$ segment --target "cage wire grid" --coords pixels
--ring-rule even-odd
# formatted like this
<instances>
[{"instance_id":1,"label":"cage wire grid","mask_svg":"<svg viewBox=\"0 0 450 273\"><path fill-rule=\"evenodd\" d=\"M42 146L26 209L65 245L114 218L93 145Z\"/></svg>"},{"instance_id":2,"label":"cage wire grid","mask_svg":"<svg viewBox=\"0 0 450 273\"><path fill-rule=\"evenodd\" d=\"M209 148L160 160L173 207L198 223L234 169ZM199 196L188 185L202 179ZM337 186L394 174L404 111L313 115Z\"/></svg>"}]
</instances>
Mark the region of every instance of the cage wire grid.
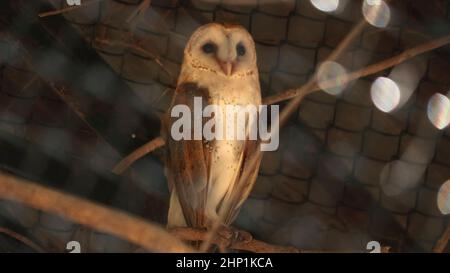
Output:
<instances>
[{"instance_id":1,"label":"cage wire grid","mask_svg":"<svg viewBox=\"0 0 450 273\"><path fill-rule=\"evenodd\" d=\"M367 242L375 239L397 251L430 251L448 224L448 218L436 207L438 190L450 175L450 129L438 130L427 118L427 104L431 95L448 90L450 62L447 49L433 51L426 55L426 70L415 91L405 105L393 114L384 113L375 107L370 96L370 86L378 76L388 76L391 69L350 83L339 97L320 92L309 95L281 131L280 147L277 151L265 153L255 187L240 213L235 225L252 233L256 238L279 245L291 245L304 249L365 251ZM345 7L338 13L327 14L315 9L308 0L288 1L251 0L245 1L198 1L152 0L149 8L137 13L141 0L104 0L63 14L65 19L141 101L150 110L161 114L168 107L182 60L183 49L191 33L199 26L207 22L237 23L247 28L255 40L263 97L302 85L362 16L360 11L361 1L346 1ZM123 180L105 175L121 158L121 154L81 120L24 61L21 47L10 38L6 27L0 40L1 63L0 116L0 130L39 147L44 155L66 162L67 181L59 181L62 188L76 189L78 179L98 181L104 176L118 182L108 197L111 203L164 224L168 192L162 164L157 153L136 163L132 186L125 186ZM425 8L430 1L392 1L392 20L385 30L368 25L338 62L350 72L395 55L408 48L432 39L426 23L421 22L411 10L425 10L427 16L439 16L449 21L449 1L439 1L442 9ZM83 227L51 214L35 210L18 203L0 200L0 214L17 222L29 233L53 243L58 251L64 251L66 242L74 239L81 240L93 252L135 251L137 246L100 232L81 232ZM35 153L26 151L17 160L19 168L26 170L30 164L43 175L52 165L46 161L35 161ZM92 66L87 79L100 82L99 88L107 92L109 78ZM385 187L402 181L409 186L393 196L387 195ZM41 67L65 67L49 51ZM128 138L148 141L147 135L141 135L138 130ZM102 189L85 187L81 191L87 195ZM66 7L65 1L51 0L56 8ZM395 176L396 171L404 175Z\"/></svg>"}]
</instances>

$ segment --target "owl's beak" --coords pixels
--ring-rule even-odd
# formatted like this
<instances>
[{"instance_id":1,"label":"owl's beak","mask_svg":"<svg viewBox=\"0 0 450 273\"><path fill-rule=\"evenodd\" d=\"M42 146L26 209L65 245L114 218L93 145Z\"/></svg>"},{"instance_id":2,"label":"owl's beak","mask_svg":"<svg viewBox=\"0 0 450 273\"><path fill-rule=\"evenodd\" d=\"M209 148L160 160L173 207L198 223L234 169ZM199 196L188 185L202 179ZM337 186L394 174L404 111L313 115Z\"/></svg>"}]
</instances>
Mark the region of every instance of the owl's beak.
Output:
<instances>
[{"instance_id":1,"label":"owl's beak","mask_svg":"<svg viewBox=\"0 0 450 273\"><path fill-rule=\"evenodd\" d=\"M230 76L232 74L233 70L233 63L231 61L227 61L225 62L219 62L219 64L221 68L221 69L226 76Z\"/></svg>"}]
</instances>

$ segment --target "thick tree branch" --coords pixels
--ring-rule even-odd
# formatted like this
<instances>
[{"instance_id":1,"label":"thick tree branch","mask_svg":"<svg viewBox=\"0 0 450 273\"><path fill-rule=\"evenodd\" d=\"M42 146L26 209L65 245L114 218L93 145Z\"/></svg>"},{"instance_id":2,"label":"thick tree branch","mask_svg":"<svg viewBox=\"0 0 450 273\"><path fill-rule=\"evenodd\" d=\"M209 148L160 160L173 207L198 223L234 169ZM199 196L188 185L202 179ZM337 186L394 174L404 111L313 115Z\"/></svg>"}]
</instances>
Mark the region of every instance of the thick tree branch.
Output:
<instances>
[{"instance_id":1,"label":"thick tree branch","mask_svg":"<svg viewBox=\"0 0 450 273\"><path fill-rule=\"evenodd\" d=\"M36 209L55 214L69 219L77 223L82 224L103 232L109 233L152 251L161 252L192 252L193 250L162 228L155 225L142 219L128 215L127 213L105 207L101 205L32 183L23 179L0 173L0 198L21 202Z\"/></svg>"},{"instance_id":2,"label":"thick tree branch","mask_svg":"<svg viewBox=\"0 0 450 273\"><path fill-rule=\"evenodd\" d=\"M224 236L214 236L211 243L217 246L227 249L244 251L258 253L320 253L333 252L335 251L311 250L299 249L294 247L288 246L281 246L269 244L265 242L257 240L251 237L252 238L235 239ZM180 239L188 241L203 241L208 240L209 231L205 230L190 228L187 227L183 228L174 228L169 231ZM382 246L381 253L390 253L390 246Z\"/></svg>"}]
</instances>

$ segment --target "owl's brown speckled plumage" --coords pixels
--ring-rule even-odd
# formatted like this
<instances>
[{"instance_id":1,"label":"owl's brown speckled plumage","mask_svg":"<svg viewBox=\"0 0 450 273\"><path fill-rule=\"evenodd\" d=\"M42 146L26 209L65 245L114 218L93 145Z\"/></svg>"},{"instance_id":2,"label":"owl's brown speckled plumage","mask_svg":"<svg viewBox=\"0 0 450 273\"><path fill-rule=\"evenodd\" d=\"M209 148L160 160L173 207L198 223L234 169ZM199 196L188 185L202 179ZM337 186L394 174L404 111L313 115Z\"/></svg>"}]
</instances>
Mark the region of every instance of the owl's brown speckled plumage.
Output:
<instances>
[{"instance_id":1,"label":"owl's brown speckled plumage","mask_svg":"<svg viewBox=\"0 0 450 273\"><path fill-rule=\"evenodd\" d=\"M171 198L168 219L168 227L182 226L201 227L207 226L211 221L220 220L225 224L229 224L233 221L255 182L261 156L257 141L247 140L214 140L209 142L202 140L188 140L174 141L170 135L170 129L174 120L168 115L163 131L167 144L167 166L166 171L171 191ZM224 105L261 105L261 99L254 43L250 34L243 28L239 26L225 26L217 24L209 24L201 27L192 35L185 49L182 67L172 105L169 109L169 114L174 105L183 104L188 105L192 111L194 96L202 96L204 105L209 104L219 105L224 112ZM249 167L249 158L254 158L256 162L253 167Z\"/></svg>"}]
</instances>

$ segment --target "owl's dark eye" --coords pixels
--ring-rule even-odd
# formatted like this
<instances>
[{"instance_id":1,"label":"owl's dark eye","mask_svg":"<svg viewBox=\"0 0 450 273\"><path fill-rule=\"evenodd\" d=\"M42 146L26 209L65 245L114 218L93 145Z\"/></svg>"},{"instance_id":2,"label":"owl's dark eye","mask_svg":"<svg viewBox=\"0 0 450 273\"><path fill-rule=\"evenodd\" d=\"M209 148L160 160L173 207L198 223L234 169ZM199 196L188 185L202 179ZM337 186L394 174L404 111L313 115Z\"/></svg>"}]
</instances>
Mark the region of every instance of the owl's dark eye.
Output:
<instances>
[{"instance_id":1,"label":"owl's dark eye","mask_svg":"<svg viewBox=\"0 0 450 273\"><path fill-rule=\"evenodd\" d=\"M209 42L205 44L202 47L203 52L208 54L213 53L216 51L216 45L213 43Z\"/></svg>"},{"instance_id":2,"label":"owl's dark eye","mask_svg":"<svg viewBox=\"0 0 450 273\"><path fill-rule=\"evenodd\" d=\"M243 43L239 43L236 47L236 51L239 56L244 56L246 53L246 48L241 44Z\"/></svg>"}]
</instances>

